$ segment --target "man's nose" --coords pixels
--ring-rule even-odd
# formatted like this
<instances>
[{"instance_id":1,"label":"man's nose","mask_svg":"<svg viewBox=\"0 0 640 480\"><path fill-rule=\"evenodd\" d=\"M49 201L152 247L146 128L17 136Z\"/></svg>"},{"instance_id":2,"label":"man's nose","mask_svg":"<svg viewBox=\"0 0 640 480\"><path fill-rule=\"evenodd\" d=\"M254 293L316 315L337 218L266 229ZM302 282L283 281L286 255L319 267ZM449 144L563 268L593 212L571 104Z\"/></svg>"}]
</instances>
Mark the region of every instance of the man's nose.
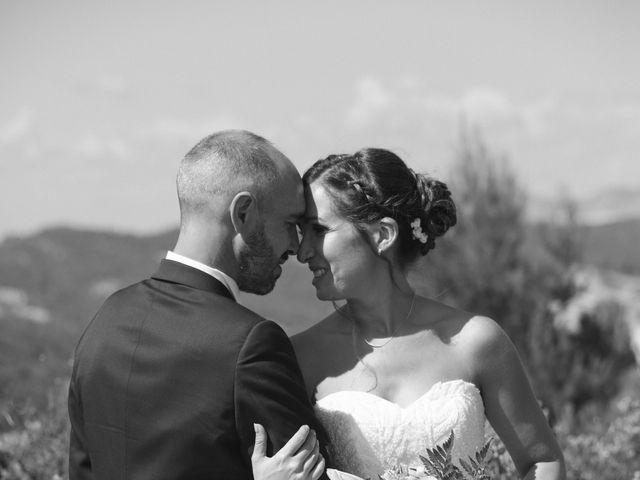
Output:
<instances>
[{"instance_id":1,"label":"man's nose","mask_svg":"<svg viewBox=\"0 0 640 480\"><path fill-rule=\"evenodd\" d=\"M307 235L303 235L300 244L297 254L297 258L300 263L306 263L313 255L313 250L311 247L311 243Z\"/></svg>"},{"instance_id":2,"label":"man's nose","mask_svg":"<svg viewBox=\"0 0 640 480\"><path fill-rule=\"evenodd\" d=\"M300 240L299 240L297 231L294 230L290 236L290 239L289 248L287 252L289 255L295 255L299 252L300 244Z\"/></svg>"}]
</instances>

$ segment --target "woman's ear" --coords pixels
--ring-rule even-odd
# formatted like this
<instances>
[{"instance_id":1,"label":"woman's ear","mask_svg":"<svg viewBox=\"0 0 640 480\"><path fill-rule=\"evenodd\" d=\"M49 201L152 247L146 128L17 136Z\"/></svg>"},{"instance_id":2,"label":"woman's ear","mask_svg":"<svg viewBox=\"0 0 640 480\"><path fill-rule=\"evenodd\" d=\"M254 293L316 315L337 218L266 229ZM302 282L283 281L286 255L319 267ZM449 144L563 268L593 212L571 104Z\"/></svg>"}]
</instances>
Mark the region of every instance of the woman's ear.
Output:
<instances>
[{"instance_id":1,"label":"woman's ear","mask_svg":"<svg viewBox=\"0 0 640 480\"><path fill-rule=\"evenodd\" d=\"M229 209L231 221L236 233L241 234L253 231L254 227L258 219L257 200L250 192L244 191L236 194L232 200Z\"/></svg>"},{"instance_id":2,"label":"woman's ear","mask_svg":"<svg viewBox=\"0 0 640 480\"><path fill-rule=\"evenodd\" d=\"M385 217L378 221L373 233L373 237L378 254L381 254L389 250L399 236L399 230L397 222L393 218Z\"/></svg>"}]
</instances>

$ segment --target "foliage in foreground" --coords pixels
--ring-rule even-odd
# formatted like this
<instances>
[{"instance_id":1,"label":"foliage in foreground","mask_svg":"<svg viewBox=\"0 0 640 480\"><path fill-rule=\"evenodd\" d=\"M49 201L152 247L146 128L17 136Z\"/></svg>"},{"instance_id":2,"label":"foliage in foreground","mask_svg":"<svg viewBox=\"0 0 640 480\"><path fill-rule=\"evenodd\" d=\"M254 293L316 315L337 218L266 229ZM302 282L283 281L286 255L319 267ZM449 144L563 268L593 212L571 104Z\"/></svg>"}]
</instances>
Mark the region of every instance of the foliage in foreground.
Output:
<instances>
[{"instance_id":1,"label":"foliage in foreground","mask_svg":"<svg viewBox=\"0 0 640 480\"><path fill-rule=\"evenodd\" d=\"M50 391L46 408L41 410L29 405L21 413L21 424L15 429L0 436L0 480L55 480L68 478L68 452L69 424L66 399L67 391L67 383L58 381L54 389ZM0 414L6 413L0 405Z\"/></svg>"}]
</instances>

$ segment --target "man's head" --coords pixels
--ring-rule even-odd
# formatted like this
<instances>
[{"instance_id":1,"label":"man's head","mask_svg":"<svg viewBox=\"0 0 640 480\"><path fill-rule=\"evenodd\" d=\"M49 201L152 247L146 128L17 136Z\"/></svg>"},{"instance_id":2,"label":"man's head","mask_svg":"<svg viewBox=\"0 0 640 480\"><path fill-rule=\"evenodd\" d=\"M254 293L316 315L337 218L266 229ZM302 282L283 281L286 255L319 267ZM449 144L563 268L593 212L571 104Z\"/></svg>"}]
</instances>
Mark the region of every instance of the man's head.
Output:
<instances>
[{"instance_id":1,"label":"man's head","mask_svg":"<svg viewBox=\"0 0 640 480\"><path fill-rule=\"evenodd\" d=\"M215 133L201 140L181 161L177 177L177 186L181 217L180 237L175 251L220 269L236 280L241 290L264 295L272 290L281 272L280 264L299 249L296 224L304 209L303 189L300 177L290 160L263 138L244 130L228 130Z\"/></svg>"}]
</instances>

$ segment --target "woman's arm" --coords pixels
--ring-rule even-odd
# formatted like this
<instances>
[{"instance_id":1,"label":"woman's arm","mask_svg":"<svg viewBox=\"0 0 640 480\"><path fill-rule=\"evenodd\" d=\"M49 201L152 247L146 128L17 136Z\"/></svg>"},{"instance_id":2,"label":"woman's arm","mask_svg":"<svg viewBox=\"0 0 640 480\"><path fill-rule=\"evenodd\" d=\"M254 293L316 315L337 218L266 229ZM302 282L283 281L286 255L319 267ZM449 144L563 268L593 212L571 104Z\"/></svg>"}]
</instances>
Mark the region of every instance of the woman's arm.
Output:
<instances>
[{"instance_id":1,"label":"woman's arm","mask_svg":"<svg viewBox=\"0 0 640 480\"><path fill-rule=\"evenodd\" d=\"M563 455L555 437L535 397L521 361L513 344L503 330L491 319L484 317L476 317L470 321L469 338L473 338L472 359L477 367L476 375L483 399L487 418L509 452L520 475L527 480L565 480L565 471Z\"/></svg>"}]
</instances>

